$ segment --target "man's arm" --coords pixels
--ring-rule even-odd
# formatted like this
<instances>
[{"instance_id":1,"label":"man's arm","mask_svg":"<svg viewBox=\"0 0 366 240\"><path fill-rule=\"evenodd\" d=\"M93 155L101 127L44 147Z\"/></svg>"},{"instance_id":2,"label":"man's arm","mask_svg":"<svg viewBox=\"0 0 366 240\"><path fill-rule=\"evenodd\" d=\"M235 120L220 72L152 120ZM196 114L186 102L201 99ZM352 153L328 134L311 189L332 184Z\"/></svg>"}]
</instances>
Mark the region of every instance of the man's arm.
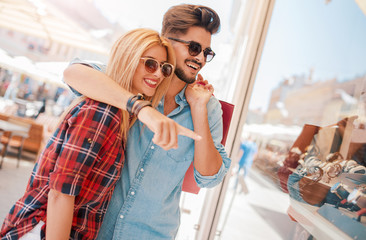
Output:
<instances>
[{"instance_id":1,"label":"man's arm","mask_svg":"<svg viewBox=\"0 0 366 240\"><path fill-rule=\"evenodd\" d=\"M51 189L48 195L47 211L46 226L47 224L46 233L46 239L65 240L69 239L71 230L73 215L75 196L71 196L66 194L64 194L55 190Z\"/></svg>"},{"instance_id":2,"label":"man's arm","mask_svg":"<svg viewBox=\"0 0 366 240\"><path fill-rule=\"evenodd\" d=\"M203 176L210 176L214 175L218 172L222 165L223 160L220 154L216 148L212 137L208 120L208 113L207 104L213 92L213 87L205 81L202 81L201 75L199 75L198 81L201 81L205 86L199 83L188 86L186 90L186 97L191 109L192 120L195 132L202 137L202 141L195 141L194 162L194 166L197 171Z\"/></svg>"},{"instance_id":3,"label":"man's arm","mask_svg":"<svg viewBox=\"0 0 366 240\"><path fill-rule=\"evenodd\" d=\"M123 88L112 79L103 73L88 66L81 64L72 64L66 68L64 72L64 81L73 88L82 94L92 99L112 105L121 109L126 110L126 105L128 100L133 94ZM170 133L187 136L195 140L201 140L200 136L192 131L181 126L174 121L159 112L153 108L149 107L144 107L139 113L137 117L143 123L155 134L153 140L154 143L166 150L168 150L178 145L178 138L170 138L171 141L165 143L165 139L162 136L170 135Z\"/></svg>"},{"instance_id":4,"label":"man's arm","mask_svg":"<svg viewBox=\"0 0 366 240\"><path fill-rule=\"evenodd\" d=\"M133 94L123 88L113 80L103 73L83 64L72 64L66 68L63 74L64 80L66 83L79 92L88 97L98 101L107 103L116 107L122 109L126 110L126 106L128 98L132 96Z\"/></svg>"}]
</instances>

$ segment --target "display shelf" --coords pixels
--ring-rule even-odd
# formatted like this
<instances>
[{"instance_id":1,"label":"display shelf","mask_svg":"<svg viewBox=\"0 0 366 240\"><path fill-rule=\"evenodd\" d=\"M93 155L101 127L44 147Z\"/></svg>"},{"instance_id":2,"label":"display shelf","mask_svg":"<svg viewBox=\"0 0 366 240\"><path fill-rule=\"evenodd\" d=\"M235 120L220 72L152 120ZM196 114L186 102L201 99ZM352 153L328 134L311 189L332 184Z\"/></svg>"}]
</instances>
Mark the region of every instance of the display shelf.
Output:
<instances>
[{"instance_id":1,"label":"display shelf","mask_svg":"<svg viewBox=\"0 0 366 240\"><path fill-rule=\"evenodd\" d=\"M326 240L351 240L352 238L322 216L316 211L320 208L304 203L302 203L293 199L290 199L290 206L288 210L288 214L307 230L311 234L317 239Z\"/></svg>"}]
</instances>

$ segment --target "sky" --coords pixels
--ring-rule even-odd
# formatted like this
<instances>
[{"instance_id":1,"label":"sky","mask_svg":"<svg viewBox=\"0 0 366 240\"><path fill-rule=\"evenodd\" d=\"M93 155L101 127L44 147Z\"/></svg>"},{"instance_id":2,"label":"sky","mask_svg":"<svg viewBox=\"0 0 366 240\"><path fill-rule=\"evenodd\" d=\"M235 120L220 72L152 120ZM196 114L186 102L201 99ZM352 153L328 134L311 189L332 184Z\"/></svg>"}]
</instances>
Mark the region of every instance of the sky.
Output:
<instances>
[{"instance_id":1,"label":"sky","mask_svg":"<svg viewBox=\"0 0 366 240\"><path fill-rule=\"evenodd\" d=\"M286 77L296 75L309 74L310 69L313 69L313 78L320 81L335 78L342 81L366 74L366 17L354 1L334 0L327 4L321 0L308 0L304 1L296 0L277 0L274 9L265 44L249 108L265 108L269 101L270 90Z\"/></svg>"},{"instance_id":2,"label":"sky","mask_svg":"<svg viewBox=\"0 0 366 240\"><path fill-rule=\"evenodd\" d=\"M309 74L310 69L313 69L314 80L327 80L335 77L341 81L349 79L366 73L366 18L354 0L332 0L327 5L325 0L276 0L275 5L253 91L249 108L253 109L257 108L266 109L269 102L270 91L277 86L284 78L295 75ZM174 5L185 3L202 4L213 8L220 16L222 24L220 33L212 37L212 48L220 54L220 42L225 42L230 34L229 27L232 0L210 0L190 1L168 0L137 0L131 1L109 0L94 0L110 20L121 23L127 30L139 27L148 27L160 31L162 18L167 9ZM215 58L216 62L220 63L219 54ZM204 71L211 67L205 67Z\"/></svg>"}]
</instances>

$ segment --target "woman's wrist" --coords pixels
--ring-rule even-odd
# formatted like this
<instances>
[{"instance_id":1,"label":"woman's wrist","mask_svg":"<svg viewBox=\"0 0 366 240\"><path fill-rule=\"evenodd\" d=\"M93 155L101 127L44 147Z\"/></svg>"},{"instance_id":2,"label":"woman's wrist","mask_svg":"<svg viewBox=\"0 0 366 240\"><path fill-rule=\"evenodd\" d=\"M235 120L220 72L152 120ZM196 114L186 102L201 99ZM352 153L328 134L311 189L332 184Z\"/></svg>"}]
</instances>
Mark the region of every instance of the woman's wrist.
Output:
<instances>
[{"instance_id":1,"label":"woman's wrist","mask_svg":"<svg viewBox=\"0 0 366 240\"><path fill-rule=\"evenodd\" d=\"M126 106L126 111L131 115L133 115L133 108L136 102L136 101L140 100L144 100L145 99L143 95L139 93L140 94L130 96L127 101Z\"/></svg>"},{"instance_id":2,"label":"woman's wrist","mask_svg":"<svg viewBox=\"0 0 366 240\"><path fill-rule=\"evenodd\" d=\"M152 107L152 105L150 101L137 101L134 105L132 111L134 116L138 116L139 113L143 108L148 107Z\"/></svg>"},{"instance_id":3,"label":"woman's wrist","mask_svg":"<svg viewBox=\"0 0 366 240\"><path fill-rule=\"evenodd\" d=\"M145 99L143 95L139 93L139 94L131 96L127 101L126 106L126 111L132 116L137 116L142 109L149 106L150 108L152 105L150 101L145 101Z\"/></svg>"}]
</instances>

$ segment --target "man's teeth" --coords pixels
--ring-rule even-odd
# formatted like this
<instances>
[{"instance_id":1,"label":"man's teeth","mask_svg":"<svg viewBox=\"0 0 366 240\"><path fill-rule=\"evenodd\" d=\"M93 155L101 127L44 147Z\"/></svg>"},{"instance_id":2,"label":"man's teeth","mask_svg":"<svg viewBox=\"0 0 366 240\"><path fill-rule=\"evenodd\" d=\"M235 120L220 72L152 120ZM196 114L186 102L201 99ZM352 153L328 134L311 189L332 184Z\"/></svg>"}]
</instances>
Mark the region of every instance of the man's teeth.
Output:
<instances>
[{"instance_id":1,"label":"man's teeth","mask_svg":"<svg viewBox=\"0 0 366 240\"><path fill-rule=\"evenodd\" d=\"M145 79L146 82L152 85L156 85L157 83L157 82L147 79Z\"/></svg>"},{"instance_id":2,"label":"man's teeth","mask_svg":"<svg viewBox=\"0 0 366 240\"><path fill-rule=\"evenodd\" d=\"M187 63L188 66L196 70L198 69L198 67L194 65L188 64Z\"/></svg>"}]
</instances>

